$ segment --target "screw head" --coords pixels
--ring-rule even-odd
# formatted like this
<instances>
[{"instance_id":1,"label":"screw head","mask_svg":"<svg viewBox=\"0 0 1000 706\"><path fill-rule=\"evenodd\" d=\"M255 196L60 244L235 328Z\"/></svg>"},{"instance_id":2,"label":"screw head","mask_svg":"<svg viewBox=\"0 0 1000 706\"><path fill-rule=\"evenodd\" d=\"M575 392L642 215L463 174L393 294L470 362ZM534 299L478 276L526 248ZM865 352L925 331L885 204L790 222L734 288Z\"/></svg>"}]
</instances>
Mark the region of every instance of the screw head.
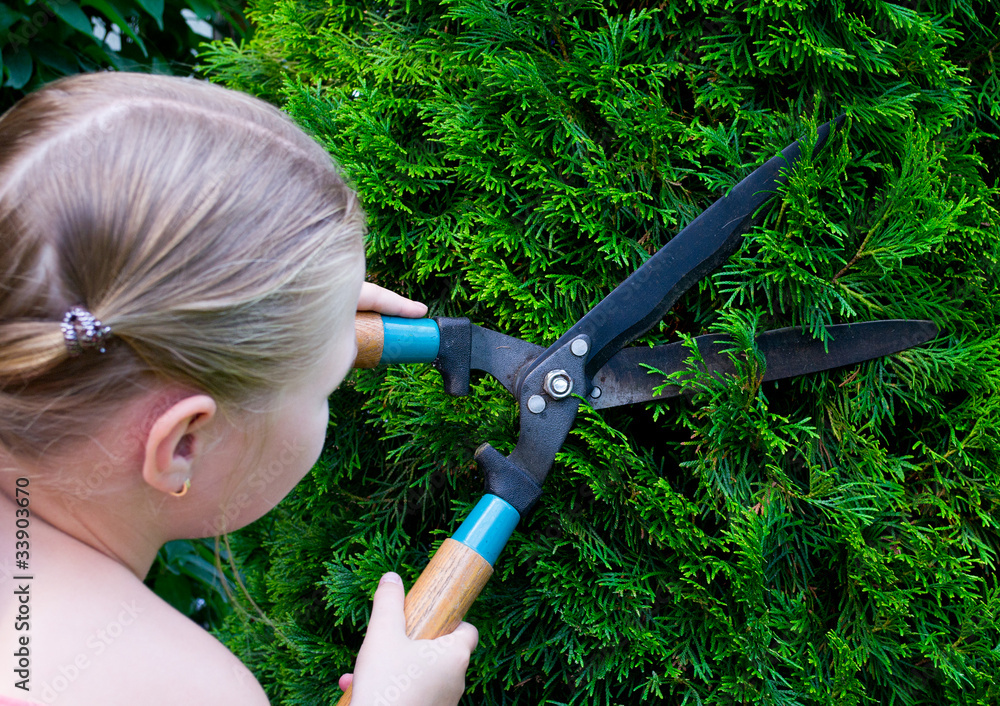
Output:
<instances>
[{"instance_id":1,"label":"screw head","mask_svg":"<svg viewBox=\"0 0 1000 706\"><path fill-rule=\"evenodd\" d=\"M583 357L589 352L589 345L586 339L582 337L578 337L571 342L571 352L578 357Z\"/></svg>"},{"instance_id":2,"label":"screw head","mask_svg":"<svg viewBox=\"0 0 1000 706\"><path fill-rule=\"evenodd\" d=\"M555 369L548 372L545 377L543 385L543 389L554 399L561 399L570 395L573 387L573 380L565 370L559 369Z\"/></svg>"},{"instance_id":3,"label":"screw head","mask_svg":"<svg viewBox=\"0 0 1000 706\"><path fill-rule=\"evenodd\" d=\"M601 387L595 386L592 390L590 394L590 398L596 399L600 397L602 393Z\"/></svg>"},{"instance_id":4,"label":"screw head","mask_svg":"<svg viewBox=\"0 0 1000 706\"><path fill-rule=\"evenodd\" d=\"M539 395L533 395L528 398L527 405L529 411L535 414L541 413L545 409L546 405L544 398Z\"/></svg>"}]
</instances>

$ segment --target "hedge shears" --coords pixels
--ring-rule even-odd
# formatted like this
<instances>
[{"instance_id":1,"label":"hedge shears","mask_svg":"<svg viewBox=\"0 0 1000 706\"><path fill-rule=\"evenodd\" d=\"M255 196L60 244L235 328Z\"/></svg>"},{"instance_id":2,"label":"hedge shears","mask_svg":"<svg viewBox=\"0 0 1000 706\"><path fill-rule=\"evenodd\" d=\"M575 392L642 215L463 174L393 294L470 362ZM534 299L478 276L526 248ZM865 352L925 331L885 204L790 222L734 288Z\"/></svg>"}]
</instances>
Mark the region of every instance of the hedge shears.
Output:
<instances>
[{"instance_id":1,"label":"hedge shears","mask_svg":"<svg viewBox=\"0 0 1000 706\"><path fill-rule=\"evenodd\" d=\"M485 494L452 536L444 541L405 598L407 633L412 639L430 639L453 631L493 573L493 565L514 529L538 500L548 473L575 420L579 405L588 404L597 409L663 399L680 394L683 387L664 377L690 369L691 349L683 343L625 348L658 322L687 289L721 265L736 249L760 209L786 181L804 146L796 141L752 173L690 223L551 345L544 347L474 325L466 318L405 319L361 312L355 320L359 351L356 368L395 363L431 362L440 372L449 395L468 395L471 370L488 373L519 401L519 441L507 457L485 442L476 450L476 460L486 479ZM764 382L845 366L895 353L934 339L939 331L930 320L886 320L826 326L826 342L792 327L758 334L754 344L765 360ZM714 334L694 338L704 370L721 376L736 369L726 350L727 336ZM835 127L829 123L820 126L813 149L819 151ZM338 703L349 704L350 688Z\"/></svg>"}]
</instances>

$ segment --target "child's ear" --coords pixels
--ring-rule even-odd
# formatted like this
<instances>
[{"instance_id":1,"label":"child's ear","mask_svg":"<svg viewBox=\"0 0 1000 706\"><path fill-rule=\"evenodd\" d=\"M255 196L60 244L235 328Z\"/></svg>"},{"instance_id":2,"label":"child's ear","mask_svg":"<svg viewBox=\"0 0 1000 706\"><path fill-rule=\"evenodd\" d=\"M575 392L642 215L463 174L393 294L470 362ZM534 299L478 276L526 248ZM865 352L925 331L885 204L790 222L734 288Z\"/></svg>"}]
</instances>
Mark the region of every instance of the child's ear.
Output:
<instances>
[{"instance_id":1,"label":"child's ear","mask_svg":"<svg viewBox=\"0 0 1000 706\"><path fill-rule=\"evenodd\" d=\"M151 427L146 438L143 468L143 478L151 487L166 493L174 493L182 490L186 481L191 480L193 461L201 449L200 429L215 417L217 406L213 398L203 394L194 394L180 400L159 415Z\"/></svg>"}]
</instances>

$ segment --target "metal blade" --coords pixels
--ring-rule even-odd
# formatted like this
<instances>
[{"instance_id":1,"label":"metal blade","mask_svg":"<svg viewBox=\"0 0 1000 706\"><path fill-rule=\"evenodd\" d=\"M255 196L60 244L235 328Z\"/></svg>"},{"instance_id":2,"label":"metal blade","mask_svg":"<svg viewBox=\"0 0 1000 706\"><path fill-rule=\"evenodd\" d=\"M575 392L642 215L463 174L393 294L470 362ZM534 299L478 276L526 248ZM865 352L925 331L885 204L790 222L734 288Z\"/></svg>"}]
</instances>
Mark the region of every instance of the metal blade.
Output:
<instances>
[{"instance_id":1,"label":"metal blade","mask_svg":"<svg viewBox=\"0 0 1000 706\"><path fill-rule=\"evenodd\" d=\"M830 339L824 351L824 344L796 327L768 331L756 337L755 342L766 363L763 381L777 380L853 364L898 352L929 341L937 336L939 330L932 322L916 320L887 320L882 321L826 326ZM605 408L678 396L682 390L677 386L670 386L657 396L652 390L665 382L665 378L641 366L649 365L667 374L687 369L686 360L692 352L679 342L651 348L637 347L621 350L593 378L593 385L601 390L599 397L589 399L594 408ZM724 335L714 334L695 338L707 370L720 375L733 374L735 369L728 355L721 353L732 341Z\"/></svg>"},{"instance_id":2,"label":"metal blade","mask_svg":"<svg viewBox=\"0 0 1000 706\"><path fill-rule=\"evenodd\" d=\"M505 385L512 369L517 369L515 385L519 407L520 431L516 448L506 458L486 443L477 450L476 460L487 479L487 490L511 504L523 516L534 505L555 458L575 420L580 398L571 394L573 387L589 389L592 378L620 349L656 323L686 289L721 264L738 245L738 236L747 229L757 210L787 178L788 168L800 155L801 145L797 141L733 188L730 193L700 215L547 349L535 357L518 356L522 362L493 375ZM819 128L816 150L822 146L832 129L829 123ZM497 349L481 351L481 366L487 366Z\"/></svg>"},{"instance_id":3,"label":"metal blade","mask_svg":"<svg viewBox=\"0 0 1000 706\"><path fill-rule=\"evenodd\" d=\"M546 349L542 346L532 344L510 336L472 325L471 330L471 345L470 368L486 372L499 381L516 398L516 380L519 372Z\"/></svg>"},{"instance_id":4,"label":"metal blade","mask_svg":"<svg viewBox=\"0 0 1000 706\"><path fill-rule=\"evenodd\" d=\"M674 237L554 343L524 372L525 376L566 343L581 335L589 336L592 344L586 360L585 374L591 378L622 348L656 324L688 288L714 270L731 255L738 245L740 235L748 229L756 212L786 180L792 166L801 154L800 142L795 142L735 186L729 194L717 201ZM820 149L830 135L831 123L819 127L815 150Z\"/></svg>"}]
</instances>

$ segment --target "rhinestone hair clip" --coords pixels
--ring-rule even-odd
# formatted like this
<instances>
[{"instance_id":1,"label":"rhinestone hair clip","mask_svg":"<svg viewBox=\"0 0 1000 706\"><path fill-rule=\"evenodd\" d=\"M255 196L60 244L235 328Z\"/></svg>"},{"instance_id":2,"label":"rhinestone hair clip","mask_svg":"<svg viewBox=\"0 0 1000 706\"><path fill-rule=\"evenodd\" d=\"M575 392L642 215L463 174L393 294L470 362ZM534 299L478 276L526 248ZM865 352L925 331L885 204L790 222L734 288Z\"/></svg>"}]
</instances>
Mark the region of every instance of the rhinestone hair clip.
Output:
<instances>
[{"instance_id":1,"label":"rhinestone hair clip","mask_svg":"<svg viewBox=\"0 0 1000 706\"><path fill-rule=\"evenodd\" d=\"M65 314L61 327L70 357L78 356L86 350L96 349L101 353L106 353L105 341L111 333L111 327L105 326L86 309L79 306L74 306Z\"/></svg>"}]
</instances>

